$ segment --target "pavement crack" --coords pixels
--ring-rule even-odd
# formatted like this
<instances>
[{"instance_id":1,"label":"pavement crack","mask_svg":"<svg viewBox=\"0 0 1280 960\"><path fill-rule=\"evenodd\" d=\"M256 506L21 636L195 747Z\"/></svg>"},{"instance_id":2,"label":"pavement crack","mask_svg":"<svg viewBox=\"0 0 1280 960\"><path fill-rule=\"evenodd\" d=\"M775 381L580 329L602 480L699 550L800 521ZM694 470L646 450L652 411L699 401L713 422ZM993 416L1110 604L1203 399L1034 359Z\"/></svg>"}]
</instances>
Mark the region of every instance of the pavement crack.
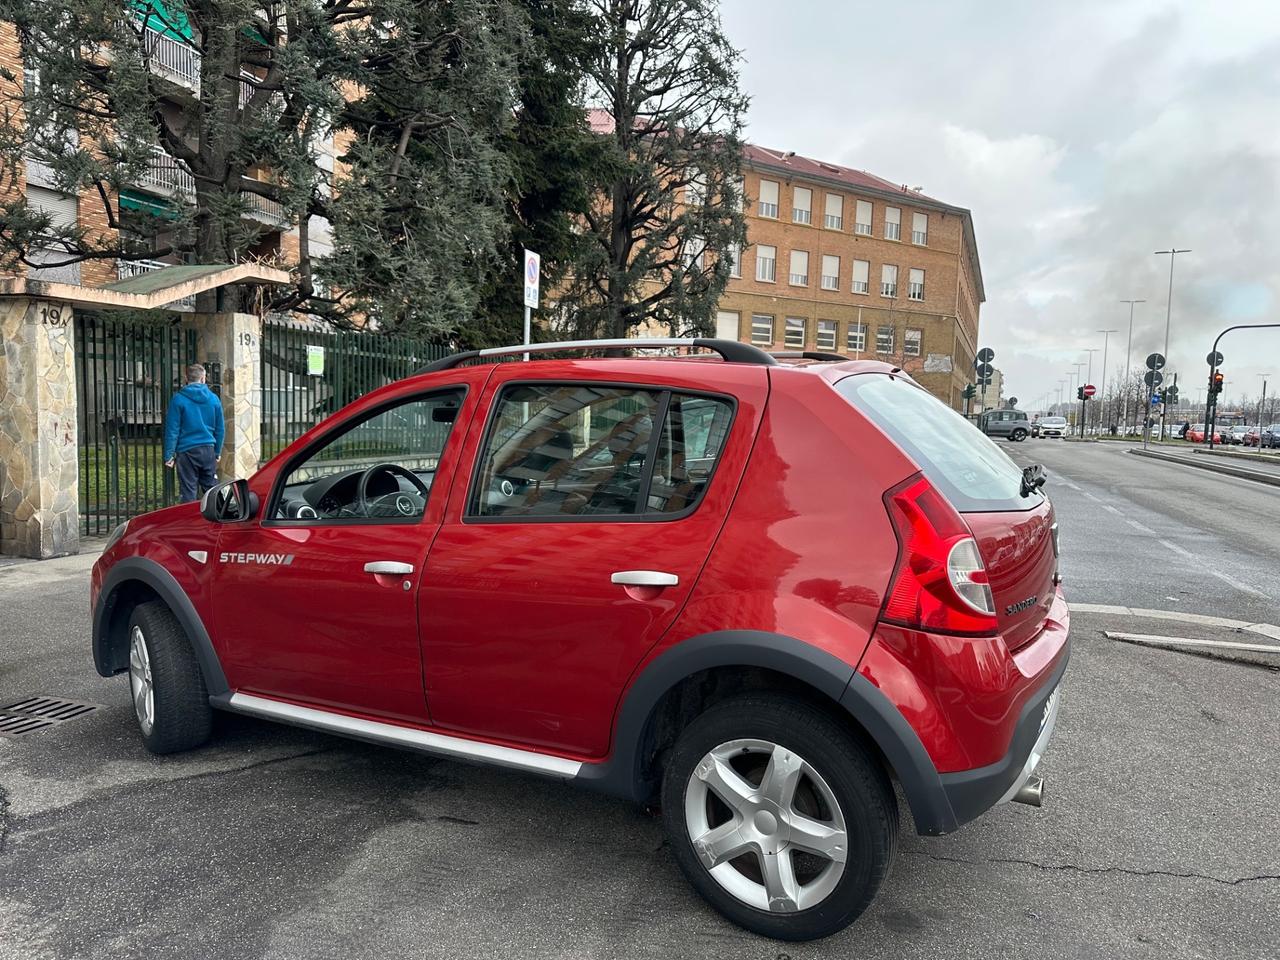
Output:
<instances>
[{"instance_id":1,"label":"pavement crack","mask_svg":"<svg viewBox=\"0 0 1280 960\"><path fill-rule=\"evenodd\" d=\"M5 851L6 841L9 830L9 807L7 790L2 786L0 786L0 857L2 857Z\"/></svg>"},{"instance_id":2,"label":"pavement crack","mask_svg":"<svg viewBox=\"0 0 1280 960\"><path fill-rule=\"evenodd\" d=\"M1141 870L1119 867L1106 867L1092 868L1069 864L1048 864L1030 860L1011 858L986 858L978 860L922 853L921 856L935 861L974 865L985 863L1018 865L1048 872L1070 872L1093 875L1124 875L1142 877L1164 877L1177 879L1200 880L1228 886L1237 886L1245 883L1265 881L1280 881L1280 874L1262 874L1233 878L1225 878L1200 873L1157 870Z\"/></svg>"}]
</instances>

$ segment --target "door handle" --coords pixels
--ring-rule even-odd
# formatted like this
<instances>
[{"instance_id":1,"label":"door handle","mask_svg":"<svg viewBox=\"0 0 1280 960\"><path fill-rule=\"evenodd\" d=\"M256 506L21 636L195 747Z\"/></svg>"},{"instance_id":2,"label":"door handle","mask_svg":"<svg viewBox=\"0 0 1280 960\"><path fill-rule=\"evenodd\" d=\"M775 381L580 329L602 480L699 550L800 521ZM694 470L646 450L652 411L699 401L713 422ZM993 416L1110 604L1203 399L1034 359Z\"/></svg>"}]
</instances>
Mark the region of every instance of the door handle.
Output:
<instances>
[{"instance_id":1,"label":"door handle","mask_svg":"<svg viewBox=\"0 0 1280 960\"><path fill-rule=\"evenodd\" d=\"M376 575L408 575L413 573L414 568L412 564L393 561L373 561L365 564L363 568L364 572Z\"/></svg>"},{"instance_id":2,"label":"door handle","mask_svg":"<svg viewBox=\"0 0 1280 960\"><path fill-rule=\"evenodd\" d=\"M615 571L611 576L611 583L627 586L665 587L678 585L679 579L677 575L661 571L643 570Z\"/></svg>"}]
</instances>

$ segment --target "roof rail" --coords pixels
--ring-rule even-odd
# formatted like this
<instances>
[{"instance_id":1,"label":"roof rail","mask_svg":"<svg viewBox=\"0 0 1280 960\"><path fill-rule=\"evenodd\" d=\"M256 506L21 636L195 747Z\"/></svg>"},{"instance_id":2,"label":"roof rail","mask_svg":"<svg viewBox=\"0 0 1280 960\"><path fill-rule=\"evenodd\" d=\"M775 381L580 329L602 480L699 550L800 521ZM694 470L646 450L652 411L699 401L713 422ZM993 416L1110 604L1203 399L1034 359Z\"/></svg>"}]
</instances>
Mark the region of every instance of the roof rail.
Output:
<instances>
[{"instance_id":1,"label":"roof rail","mask_svg":"<svg viewBox=\"0 0 1280 960\"><path fill-rule=\"evenodd\" d=\"M769 354L776 359L803 359L827 362L846 362L853 358L832 353L813 351L780 351Z\"/></svg>"},{"instance_id":2,"label":"roof rail","mask_svg":"<svg viewBox=\"0 0 1280 960\"><path fill-rule=\"evenodd\" d=\"M774 357L754 345L726 339L708 338L624 338L524 344L461 352L438 359L415 371L415 375L453 368L469 360L521 354L547 353L570 350L603 349L653 349L679 347L698 347L716 352L727 362L772 365L776 364Z\"/></svg>"}]
</instances>

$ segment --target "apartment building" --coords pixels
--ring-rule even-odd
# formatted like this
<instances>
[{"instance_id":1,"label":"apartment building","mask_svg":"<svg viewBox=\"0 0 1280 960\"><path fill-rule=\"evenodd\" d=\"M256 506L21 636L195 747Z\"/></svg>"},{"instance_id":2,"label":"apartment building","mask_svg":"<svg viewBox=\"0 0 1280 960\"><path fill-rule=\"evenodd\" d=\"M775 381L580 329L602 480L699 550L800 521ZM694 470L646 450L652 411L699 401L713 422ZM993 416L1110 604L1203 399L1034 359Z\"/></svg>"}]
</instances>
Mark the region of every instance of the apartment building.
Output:
<instances>
[{"instance_id":1,"label":"apartment building","mask_svg":"<svg viewBox=\"0 0 1280 960\"><path fill-rule=\"evenodd\" d=\"M98 191L91 187L76 195L60 192L48 167L29 157L19 168L19 179L0 185L0 190L23 192L31 204L49 213L57 223L78 223L108 246L118 242L131 258L119 260L91 260L60 265L67 255L57 250L33 251L31 259L52 264L25 268L29 277L94 286L102 286L182 262L180 253L158 254L172 246L175 238L165 223L177 220L177 206L193 199L196 185L189 169L157 147L146 170L132 184L107 198L112 205L116 226L112 225ZM201 94L201 54L188 43L191 27L179 16L167 12L148 18L144 26L152 73L162 80L160 111L176 112ZM245 218L258 224L258 240L247 253L251 257L288 264L297 262L300 241L297 225L290 222L277 202L245 191ZM19 92L32 93L40 78L25 69L16 32L11 23L0 21L0 65L17 80L11 83L0 72L0 99L16 104ZM332 251L328 221L313 217L309 224L309 250L316 258ZM331 138L318 145L318 164L332 174L338 149ZM253 95L255 88L243 81L240 86L241 107ZM251 171L250 178L265 179L267 171ZM164 11L162 3L152 0L149 6ZM250 68L242 68L241 75L254 78ZM177 309L190 309L190 304L178 304Z\"/></svg>"},{"instance_id":2,"label":"apartment building","mask_svg":"<svg viewBox=\"0 0 1280 960\"><path fill-rule=\"evenodd\" d=\"M864 172L748 144L744 151L743 185L748 245L732 252L732 275L717 314L717 334L775 350L808 350L890 361L903 368L943 401L961 410L964 386L971 381L978 340L979 312L985 296L970 212Z\"/></svg>"}]
</instances>

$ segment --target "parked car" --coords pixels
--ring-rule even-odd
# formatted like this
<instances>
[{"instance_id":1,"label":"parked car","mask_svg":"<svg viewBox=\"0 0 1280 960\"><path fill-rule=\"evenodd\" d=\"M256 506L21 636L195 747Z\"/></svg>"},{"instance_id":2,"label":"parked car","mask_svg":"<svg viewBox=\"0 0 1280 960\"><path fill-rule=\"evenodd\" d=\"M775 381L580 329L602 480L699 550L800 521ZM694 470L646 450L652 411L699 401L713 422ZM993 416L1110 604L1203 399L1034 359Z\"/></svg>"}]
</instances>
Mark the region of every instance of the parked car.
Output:
<instances>
[{"instance_id":1,"label":"parked car","mask_svg":"<svg viewBox=\"0 0 1280 960\"><path fill-rule=\"evenodd\" d=\"M1188 430L1186 434L1186 440L1192 443L1202 443L1206 442L1206 425L1202 423L1192 425ZM1220 444L1225 442L1224 438L1225 432L1215 427L1214 434L1214 442Z\"/></svg>"},{"instance_id":2,"label":"parked car","mask_svg":"<svg viewBox=\"0 0 1280 960\"><path fill-rule=\"evenodd\" d=\"M1039 804L1037 766L1054 728L1069 651L1067 606L1059 586L1057 527L1040 468L1020 469L985 436L895 368L880 362L781 361L736 341L658 339L624 344L627 348L710 348L723 362L688 357L551 359L565 344L459 353L365 396L313 428L248 479L226 480L192 503L134 518L115 530L92 572L93 658L101 676L126 674L143 745L158 755L197 747L211 738L213 707L379 743L559 778L640 803L659 803L673 856L698 893L731 920L765 936L795 940L827 936L852 922L870 903L890 867L899 821L895 780L922 835L947 834L1004 799ZM530 351L529 362L479 363Z\"/></svg>"},{"instance_id":3,"label":"parked car","mask_svg":"<svg viewBox=\"0 0 1280 960\"><path fill-rule=\"evenodd\" d=\"M1260 448L1273 448L1280 447L1280 424L1270 424L1260 432L1259 437L1258 444Z\"/></svg>"},{"instance_id":4,"label":"parked car","mask_svg":"<svg viewBox=\"0 0 1280 960\"><path fill-rule=\"evenodd\" d=\"M1046 438L1062 438L1068 431L1068 421L1063 417L1054 416L1043 418L1040 422L1040 436Z\"/></svg>"},{"instance_id":5,"label":"parked car","mask_svg":"<svg viewBox=\"0 0 1280 960\"><path fill-rule=\"evenodd\" d=\"M1223 431L1223 442L1227 444L1238 445L1245 445L1250 429L1247 425L1235 425Z\"/></svg>"},{"instance_id":6,"label":"parked car","mask_svg":"<svg viewBox=\"0 0 1280 960\"><path fill-rule=\"evenodd\" d=\"M1030 420L1025 412L1012 409L1000 409L987 411L979 415L979 429L988 436L1001 437L1014 442L1020 442L1030 436Z\"/></svg>"}]
</instances>

